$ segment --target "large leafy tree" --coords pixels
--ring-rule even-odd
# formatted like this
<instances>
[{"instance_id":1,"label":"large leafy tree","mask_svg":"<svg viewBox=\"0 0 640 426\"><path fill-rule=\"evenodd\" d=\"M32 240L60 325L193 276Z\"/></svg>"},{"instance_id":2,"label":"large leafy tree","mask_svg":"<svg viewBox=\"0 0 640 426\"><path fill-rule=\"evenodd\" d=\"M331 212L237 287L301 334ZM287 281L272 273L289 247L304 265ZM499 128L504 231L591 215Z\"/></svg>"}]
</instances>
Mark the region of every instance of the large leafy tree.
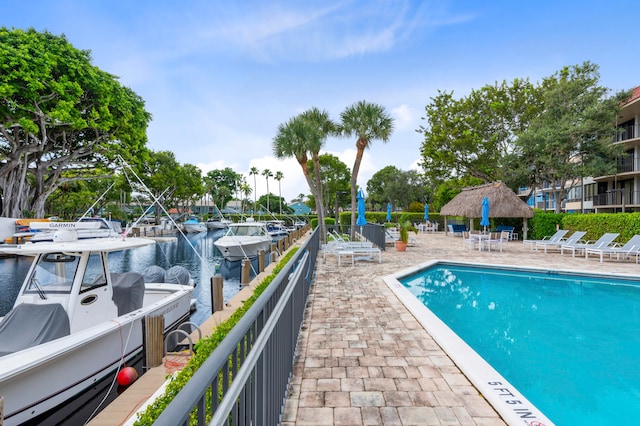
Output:
<instances>
[{"instance_id":1,"label":"large leafy tree","mask_svg":"<svg viewBox=\"0 0 640 426\"><path fill-rule=\"evenodd\" d=\"M232 200L232 195L241 181L241 175L228 167L224 169L217 169L207 172L204 180L207 191L212 197L212 199L220 203L219 208L224 208L228 201Z\"/></svg>"},{"instance_id":2,"label":"large leafy tree","mask_svg":"<svg viewBox=\"0 0 640 426\"><path fill-rule=\"evenodd\" d=\"M99 167L109 166L117 154L127 158L136 158L146 143L146 128L151 116L145 111L142 99L132 91L119 83L116 77L93 66L89 52L76 49L62 36L56 36L46 32L11 30L1 26L0 31L0 186L4 202L2 217L21 217L24 210L41 217L45 214L45 201L60 185L82 179Z\"/></svg>"},{"instance_id":3,"label":"large leafy tree","mask_svg":"<svg viewBox=\"0 0 640 426\"><path fill-rule=\"evenodd\" d=\"M365 149L370 148L371 144L374 140L379 140L385 143L388 141L393 131L394 122L383 106L373 103L369 103L365 101L359 101L345 109L341 114L341 122L339 127L341 134L345 137L356 137L356 156L352 170L351 179L351 204L352 208L351 221L351 239L354 239L356 226L356 206L357 178Z\"/></svg>"},{"instance_id":4,"label":"large leafy tree","mask_svg":"<svg viewBox=\"0 0 640 426\"><path fill-rule=\"evenodd\" d=\"M178 206L181 212L186 213L191 206L204 195L206 191L201 170L195 166L190 164L181 165L175 158L174 152L166 151L155 152L151 151L145 164L141 166L139 176L146 187L141 193L151 192L151 203L156 202L156 220L157 222L164 206Z\"/></svg>"},{"instance_id":5,"label":"large leafy tree","mask_svg":"<svg viewBox=\"0 0 640 426\"><path fill-rule=\"evenodd\" d=\"M369 202L383 206L390 202L396 207L401 207L406 209L411 201L417 201L422 203L428 198L422 176L416 170L403 171L394 166L387 166L375 173L367 183L367 193Z\"/></svg>"},{"instance_id":6,"label":"large leafy tree","mask_svg":"<svg viewBox=\"0 0 640 426\"><path fill-rule=\"evenodd\" d=\"M540 109L540 90L527 80L516 79L509 84L505 82L488 85L478 90L474 90L466 97L455 99L452 92L439 92L425 108L427 125L419 127L418 132L425 136L421 147L422 167L425 171L426 178L435 186L443 182L462 176L473 176L484 182L499 180L508 180L509 171L505 164L505 158L513 151L516 135L526 129L532 118L536 116Z\"/></svg>"},{"instance_id":7,"label":"large leafy tree","mask_svg":"<svg viewBox=\"0 0 640 426\"><path fill-rule=\"evenodd\" d=\"M322 187L320 172L312 177L309 168L309 156L316 170L321 170L319 160L319 153L328 136L335 134L336 127L329 117L329 113L314 107L294 117L284 124L279 125L277 133L273 141L273 151L276 158L287 158L294 157L300 165L308 185L317 203L317 212L321 238L323 242L326 237L324 218L325 214L323 206Z\"/></svg>"},{"instance_id":8,"label":"large leafy tree","mask_svg":"<svg viewBox=\"0 0 640 426\"><path fill-rule=\"evenodd\" d=\"M329 154L323 154L318 157L320 168L320 177L322 184L324 210L328 211L330 207L341 207L348 201L346 197L341 195L349 191L350 178L351 174L348 166L344 163L336 156ZM310 170L311 174L315 180L315 169L312 163ZM313 202L315 205L315 198Z\"/></svg>"},{"instance_id":9,"label":"large leafy tree","mask_svg":"<svg viewBox=\"0 0 640 426\"><path fill-rule=\"evenodd\" d=\"M612 143L615 132L615 121L621 102L629 96L629 92L621 92L613 96L607 96L608 89L600 85L598 66L587 61L585 64L565 67L550 77L544 79L541 85L543 110L532 121L530 126L519 135L515 152L511 158L511 170L531 187L547 185L554 189L556 200L556 212L560 212L567 193L574 184L579 184L582 177L607 175L615 171L616 159L621 153L619 146Z\"/></svg>"}]
</instances>

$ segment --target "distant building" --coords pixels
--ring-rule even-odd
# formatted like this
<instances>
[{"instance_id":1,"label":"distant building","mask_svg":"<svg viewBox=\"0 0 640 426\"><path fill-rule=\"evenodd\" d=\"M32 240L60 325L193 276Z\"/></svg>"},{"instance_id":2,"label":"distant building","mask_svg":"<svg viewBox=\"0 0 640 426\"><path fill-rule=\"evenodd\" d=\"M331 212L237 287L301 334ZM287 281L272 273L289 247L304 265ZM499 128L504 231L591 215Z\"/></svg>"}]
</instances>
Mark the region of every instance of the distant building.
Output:
<instances>
[{"instance_id":1,"label":"distant building","mask_svg":"<svg viewBox=\"0 0 640 426\"><path fill-rule=\"evenodd\" d=\"M295 203L289 204L289 207L293 209L295 215L308 215L311 211L311 209L305 204L301 202L297 202Z\"/></svg>"}]
</instances>

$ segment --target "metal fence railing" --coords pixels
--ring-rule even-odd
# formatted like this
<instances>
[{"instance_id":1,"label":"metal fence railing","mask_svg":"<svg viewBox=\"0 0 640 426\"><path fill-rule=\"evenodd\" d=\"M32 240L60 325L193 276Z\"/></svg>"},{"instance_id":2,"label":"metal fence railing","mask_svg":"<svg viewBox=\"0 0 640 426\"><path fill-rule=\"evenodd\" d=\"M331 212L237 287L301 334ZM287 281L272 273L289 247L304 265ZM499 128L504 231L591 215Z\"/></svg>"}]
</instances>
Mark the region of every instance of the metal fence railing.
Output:
<instances>
[{"instance_id":1,"label":"metal fence railing","mask_svg":"<svg viewBox=\"0 0 640 426\"><path fill-rule=\"evenodd\" d=\"M381 250L385 250L385 229L384 225L368 223L362 227L358 227L359 232L369 241L378 246Z\"/></svg>"},{"instance_id":2,"label":"metal fence railing","mask_svg":"<svg viewBox=\"0 0 640 426\"><path fill-rule=\"evenodd\" d=\"M231 424L236 425L274 425L280 422L289 382L292 372L296 346L311 282L313 282L320 241L317 229L307 240L235 326L157 419L154 425L188 425L191 413L197 408L197 425L205 425L208 411L211 415L211 425ZM209 405L207 398L208 390L214 395Z\"/></svg>"}]
</instances>

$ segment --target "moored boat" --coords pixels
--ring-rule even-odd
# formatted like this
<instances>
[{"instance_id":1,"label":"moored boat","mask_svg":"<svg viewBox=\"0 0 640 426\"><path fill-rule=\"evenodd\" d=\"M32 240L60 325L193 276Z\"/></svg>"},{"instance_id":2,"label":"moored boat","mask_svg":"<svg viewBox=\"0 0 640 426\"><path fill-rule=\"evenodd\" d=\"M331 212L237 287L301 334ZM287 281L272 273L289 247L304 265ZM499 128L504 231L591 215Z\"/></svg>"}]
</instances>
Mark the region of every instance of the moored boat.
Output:
<instances>
[{"instance_id":1,"label":"moored boat","mask_svg":"<svg viewBox=\"0 0 640 426\"><path fill-rule=\"evenodd\" d=\"M207 225L204 223L199 221L195 218L190 218L183 223L183 228L186 233L197 233L206 232L207 230Z\"/></svg>"},{"instance_id":2,"label":"moored boat","mask_svg":"<svg viewBox=\"0 0 640 426\"><path fill-rule=\"evenodd\" d=\"M65 403L103 379L115 376L119 369L147 350L143 336L146 318L163 317L163 335L177 327L189 317L193 287L189 285L158 283L146 283L142 275L134 272L119 274L109 272L108 253L154 244L153 240L141 238L95 238L78 240L74 230L64 230L53 241L0 246L0 253L35 256L12 310L0 322L0 393L4 398L4 425L9 426L31 421Z\"/></svg>"},{"instance_id":3,"label":"moored boat","mask_svg":"<svg viewBox=\"0 0 640 426\"><path fill-rule=\"evenodd\" d=\"M284 221L280 220L269 220L265 222L268 232L272 239L272 240L276 240L281 239L285 237L289 234L289 230L286 227Z\"/></svg>"},{"instance_id":4,"label":"moored boat","mask_svg":"<svg viewBox=\"0 0 640 426\"><path fill-rule=\"evenodd\" d=\"M233 223L233 221L228 219L222 218L220 219L211 219L207 220L206 225L208 230L218 230L227 229L229 225Z\"/></svg>"},{"instance_id":5,"label":"moored boat","mask_svg":"<svg viewBox=\"0 0 640 426\"><path fill-rule=\"evenodd\" d=\"M61 222L57 221L35 222L30 222L30 231L33 233L29 241L36 242L52 241L57 231L65 229L75 230L78 239L93 238L116 237L120 236L122 232L120 222L114 221L110 221L101 217L84 217L75 222Z\"/></svg>"},{"instance_id":6,"label":"moored boat","mask_svg":"<svg viewBox=\"0 0 640 426\"><path fill-rule=\"evenodd\" d=\"M242 222L230 224L227 231L224 235L213 243L220 251L225 260L232 261L236 261L248 258L255 258L261 249L268 253L272 239L264 223L254 221L249 218L246 222Z\"/></svg>"}]
</instances>

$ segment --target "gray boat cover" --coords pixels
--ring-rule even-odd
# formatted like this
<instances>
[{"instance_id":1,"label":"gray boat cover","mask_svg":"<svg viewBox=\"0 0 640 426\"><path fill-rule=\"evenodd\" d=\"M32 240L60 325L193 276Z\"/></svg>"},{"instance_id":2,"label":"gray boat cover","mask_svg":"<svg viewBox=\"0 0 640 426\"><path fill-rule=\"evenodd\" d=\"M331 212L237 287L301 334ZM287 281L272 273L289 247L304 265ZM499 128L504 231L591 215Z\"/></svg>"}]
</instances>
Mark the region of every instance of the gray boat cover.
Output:
<instances>
[{"instance_id":1,"label":"gray boat cover","mask_svg":"<svg viewBox=\"0 0 640 426\"><path fill-rule=\"evenodd\" d=\"M165 279L165 283L187 285L189 285L191 280L190 273L185 267L177 265L170 268L166 271Z\"/></svg>"},{"instance_id":2,"label":"gray boat cover","mask_svg":"<svg viewBox=\"0 0 640 426\"><path fill-rule=\"evenodd\" d=\"M145 289L145 283L142 275L135 272L128 272L124 273L110 273L113 291L113 299L118 309L118 316L124 315L134 310L142 308L143 304Z\"/></svg>"},{"instance_id":3,"label":"gray boat cover","mask_svg":"<svg viewBox=\"0 0 640 426\"><path fill-rule=\"evenodd\" d=\"M156 265L151 265L145 269L142 273L144 278L145 283L165 283L165 276L166 272L164 268Z\"/></svg>"},{"instance_id":4,"label":"gray boat cover","mask_svg":"<svg viewBox=\"0 0 640 426\"><path fill-rule=\"evenodd\" d=\"M68 316L61 304L31 304L23 303L13 308L0 323L0 357L12 353L38 345L70 334L70 324Z\"/></svg>"}]
</instances>

